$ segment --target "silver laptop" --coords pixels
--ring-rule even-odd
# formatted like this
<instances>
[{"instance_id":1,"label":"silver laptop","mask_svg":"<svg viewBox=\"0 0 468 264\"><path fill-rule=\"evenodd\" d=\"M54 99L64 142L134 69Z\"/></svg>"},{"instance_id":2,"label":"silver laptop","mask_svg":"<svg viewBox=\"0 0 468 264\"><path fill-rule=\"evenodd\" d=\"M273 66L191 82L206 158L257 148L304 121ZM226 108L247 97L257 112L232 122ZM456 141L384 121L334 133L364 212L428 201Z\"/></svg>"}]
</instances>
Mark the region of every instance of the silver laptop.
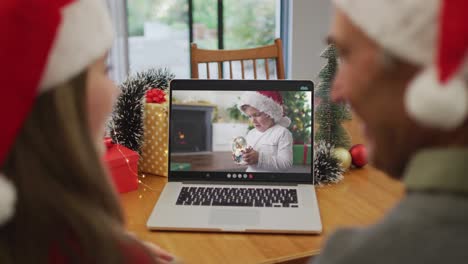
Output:
<instances>
[{"instance_id":1,"label":"silver laptop","mask_svg":"<svg viewBox=\"0 0 468 264\"><path fill-rule=\"evenodd\" d=\"M282 233L321 233L322 227L314 185L311 148L313 121L313 82L307 81L277 80L273 81L245 80L173 80L170 85L169 156L168 182L162 192L147 222L147 228L154 230ZM281 102L278 93L283 99L284 115L292 121L288 127L286 122L281 122L268 104ZM305 108L297 109L298 101L303 100ZM245 155L256 150L258 158L253 155Z\"/></svg>"}]
</instances>

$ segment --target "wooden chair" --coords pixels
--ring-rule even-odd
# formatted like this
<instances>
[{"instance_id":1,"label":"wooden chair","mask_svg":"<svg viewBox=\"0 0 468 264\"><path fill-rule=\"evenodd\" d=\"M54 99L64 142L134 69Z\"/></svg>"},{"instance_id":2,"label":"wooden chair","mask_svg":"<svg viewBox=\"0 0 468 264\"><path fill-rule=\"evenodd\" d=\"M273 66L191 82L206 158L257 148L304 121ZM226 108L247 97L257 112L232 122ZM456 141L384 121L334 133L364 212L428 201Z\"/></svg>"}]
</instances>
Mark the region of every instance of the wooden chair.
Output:
<instances>
[{"instance_id":1,"label":"wooden chair","mask_svg":"<svg viewBox=\"0 0 468 264\"><path fill-rule=\"evenodd\" d=\"M233 79L233 62L238 61L240 62L241 68L242 79L245 79L245 61L253 61L253 73L254 79L257 79L257 60L263 60L264 64L266 79L270 79L270 72L268 60L274 58L276 66L277 79L285 79L285 75L281 39L277 39L275 39L275 43L271 45L248 49L232 50L213 50L199 49L195 43L191 43L191 78L198 79L199 77L199 64L206 64L206 73L207 79L210 79L210 63L217 63L218 75L218 79L221 79L223 75L223 62L229 62L229 75L230 79Z\"/></svg>"}]
</instances>

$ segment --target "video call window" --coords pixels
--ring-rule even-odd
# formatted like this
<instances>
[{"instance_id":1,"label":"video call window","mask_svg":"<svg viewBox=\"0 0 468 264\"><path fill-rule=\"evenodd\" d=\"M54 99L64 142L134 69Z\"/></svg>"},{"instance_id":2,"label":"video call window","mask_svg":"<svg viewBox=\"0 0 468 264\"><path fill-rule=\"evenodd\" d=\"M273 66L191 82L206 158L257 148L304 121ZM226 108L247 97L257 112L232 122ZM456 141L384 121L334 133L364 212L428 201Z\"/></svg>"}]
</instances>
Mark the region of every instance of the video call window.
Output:
<instances>
[{"instance_id":1,"label":"video call window","mask_svg":"<svg viewBox=\"0 0 468 264\"><path fill-rule=\"evenodd\" d=\"M171 171L179 171L230 172L270 172L311 173L311 152L312 96L311 91L198 91L180 91L174 90L172 94L170 140L170 157Z\"/></svg>"}]
</instances>

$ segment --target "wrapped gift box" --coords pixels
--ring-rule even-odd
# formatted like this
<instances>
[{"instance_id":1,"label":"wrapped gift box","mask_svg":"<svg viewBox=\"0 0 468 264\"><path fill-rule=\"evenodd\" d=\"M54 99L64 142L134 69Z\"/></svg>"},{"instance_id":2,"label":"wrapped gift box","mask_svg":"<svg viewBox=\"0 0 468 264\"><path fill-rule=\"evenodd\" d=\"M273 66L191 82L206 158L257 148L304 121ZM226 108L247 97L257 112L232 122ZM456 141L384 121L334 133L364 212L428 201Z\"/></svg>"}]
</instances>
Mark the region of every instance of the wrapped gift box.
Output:
<instances>
[{"instance_id":1,"label":"wrapped gift box","mask_svg":"<svg viewBox=\"0 0 468 264\"><path fill-rule=\"evenodd\" d=\"M167 177L168 173L168 113L167 104L145 103L144 124L144 139L141 152L141 158L138 167L140 172L163 176Z\"/></svg>"},{"instance_id":2,"label":"wrapped gift box","mask_svg":"<svg viewBox=\"0 0 468 264\"><path fill-rule=\"evenodd\" d=\"M191 164L189 163L177 163L171 162L170 169L172 171L187 171L191 169Z\"/></svg>"},{"instance_id":3,"label":"wrapped gift box","mask_svg":"<svg viewBox=\"0 0 468 264\"><path fill-rule=\"evenodd\" d=\"M312 153L311 144L296 144L294 145L293 146L293 164L296 165L310 165L311 163L311 157Z\"/></svg>"},{"instance_id":4,"label":"wrapped gift box","mask_svg":"<svg viewBox=\"0 0 468 264\"><path fill-rule=\"evenodd\" d=\"M114 183L117 189L120 193L124 193L138 189L138 181L137 166L139 157L138 153L131 150L121 145L116 144L108 145L107 151L104 158L107 165L109 169Z\"/></svg>"}]
</instances>

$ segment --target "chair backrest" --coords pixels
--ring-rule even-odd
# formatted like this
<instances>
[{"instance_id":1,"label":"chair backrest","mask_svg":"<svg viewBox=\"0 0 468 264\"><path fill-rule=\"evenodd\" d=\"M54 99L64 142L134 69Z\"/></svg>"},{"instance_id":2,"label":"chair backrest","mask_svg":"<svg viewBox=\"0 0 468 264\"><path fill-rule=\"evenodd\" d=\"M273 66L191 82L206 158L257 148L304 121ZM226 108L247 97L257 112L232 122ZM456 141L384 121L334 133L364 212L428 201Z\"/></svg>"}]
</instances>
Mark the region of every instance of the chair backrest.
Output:
<instances>
[{"instance_id":1,"label":"chair backrest","mask_svg":"<svg viewBox=\"0 0 468 264\"><path fill-rule=\"evenodd\" d=\"M207 79L210 79L210 63L217 63L218 79L221 79L223 75L223 62L229 62L229 75L230 79L233 79L233 63L240 63L241 69L242 79L245 79L245 75L246 61L252 61L253 75L254 79L257 79L257 61L263 61L264 68L266 79L270 79L270 73L269 60L275 60L276 67L277 79L285 79L284 64L283 60L282 45L281 39L275 39L275 43L271 45L248 49L232 50L213 50L199 49L195 43L191 43L191 78L198 79L199 77L199 64L206 64L206 73Z\"/></svg>"}]
</instances>

